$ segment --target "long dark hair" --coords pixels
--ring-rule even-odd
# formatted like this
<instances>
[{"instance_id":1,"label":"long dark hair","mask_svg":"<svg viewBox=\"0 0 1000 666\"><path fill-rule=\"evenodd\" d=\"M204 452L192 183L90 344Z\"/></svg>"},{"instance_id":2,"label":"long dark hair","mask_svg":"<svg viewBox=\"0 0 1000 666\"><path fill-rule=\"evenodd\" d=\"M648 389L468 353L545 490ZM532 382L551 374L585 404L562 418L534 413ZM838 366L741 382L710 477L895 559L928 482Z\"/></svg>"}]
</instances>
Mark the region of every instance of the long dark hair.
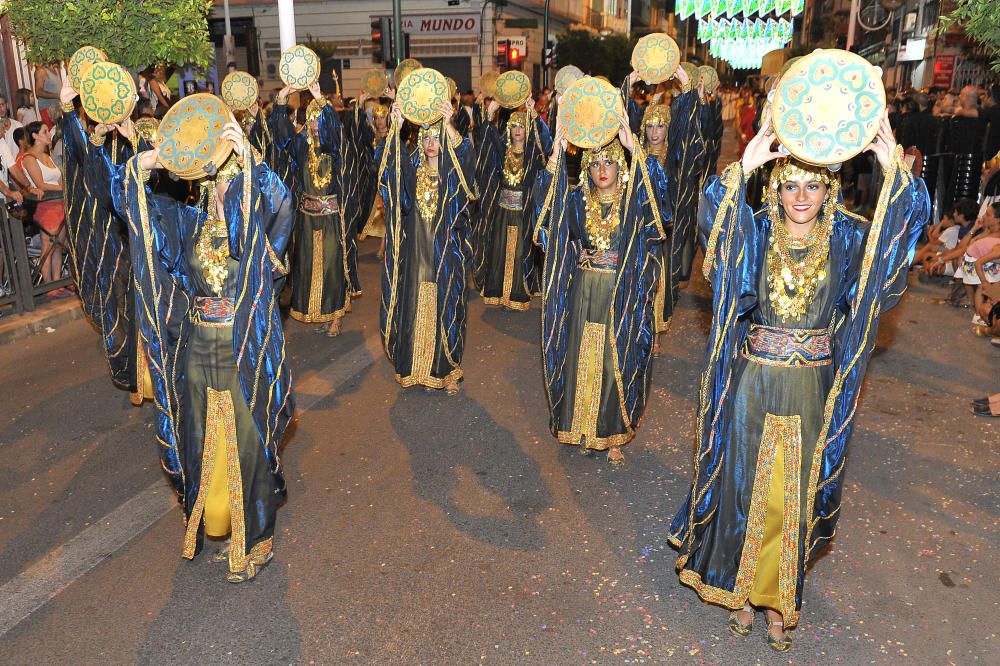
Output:
<instances>
[{"instance_id":1,"label":"long dark hair","mask_svg":"<svg viewBox=\"0 0 1000 666\"><path fill-rule=\"evenodd\" d=\"M21 88L16 91L15 100L15 110L22 108L31 108L31 102L32 90L25 88Z\"/></svg>"}]
</instances>

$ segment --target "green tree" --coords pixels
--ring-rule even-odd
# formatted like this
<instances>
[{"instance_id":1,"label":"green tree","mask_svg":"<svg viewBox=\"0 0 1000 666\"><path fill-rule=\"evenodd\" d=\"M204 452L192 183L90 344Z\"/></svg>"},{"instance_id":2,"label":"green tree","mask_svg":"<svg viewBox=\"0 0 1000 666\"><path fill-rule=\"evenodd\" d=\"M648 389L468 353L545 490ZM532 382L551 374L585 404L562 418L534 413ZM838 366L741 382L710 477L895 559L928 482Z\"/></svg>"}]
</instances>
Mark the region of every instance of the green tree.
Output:
<instances>
[{"instance_id":1,"label":"green tree","mask_svg":"<svg viewBox=\"0 0 1000 666\"><path fill-rule=\"evenodd\" d=\"M5 5L14 35L27 45L27 58L34 63L68 60L79 47L91 44L104 50L110 60L126 67L139 69L154 64L182 65L188 63L204 69L214 60L214 47L208 36L207 16L212 6L212 0L12 0Z\"/></svg>"},{"instance_id":2,"label":"green tree","mask_svg":"<svg viewBox=\"0 0 1000 666\"><path fill-rule=\"evenodd\" d=\"M570 30L559 35L556 50L556 64L560 67L571 64L576 66L586 73L595 76L602 75L608 78L613 84L618 85L631 71L631 54L636 42L620 32L602 36L587 30Z\"/></svg>"},{"instance_id":3,"label":"green tree","mask_svg":"<svg viewBox=\"0 0 1000 666\"><path fill-rule=\"evenodd\" d=\"M1000 71L1000 15L1000 2L996 0L956 0L954 10L949 15L942 17L941 24L942 29L946 29L954 25L959 25L963 27L967 35L983 45L990 53L993 70Z\"/></svg>"}]
</instances>

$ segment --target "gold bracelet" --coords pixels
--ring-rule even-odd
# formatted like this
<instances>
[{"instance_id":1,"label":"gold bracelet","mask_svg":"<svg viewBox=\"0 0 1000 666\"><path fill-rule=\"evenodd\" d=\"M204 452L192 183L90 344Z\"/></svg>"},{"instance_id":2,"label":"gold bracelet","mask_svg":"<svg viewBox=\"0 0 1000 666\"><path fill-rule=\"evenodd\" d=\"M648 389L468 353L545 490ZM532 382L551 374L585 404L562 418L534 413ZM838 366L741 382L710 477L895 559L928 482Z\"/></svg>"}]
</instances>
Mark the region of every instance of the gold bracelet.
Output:
<instances>
[{"instance_id":1,"label":"gold bracelet","mask_svg":"<svg viewBox=\"0 0 1000 666\"><path fill-rule=\"evenodd\" d=\"M106 134L102 135L99 135L95 132L90 135L89 139L91 144L97 147L103 146L106 140L107 136Z\"/></svg>"},{"instance_id":2,"label":"gold bracelet","mask_svg":"<svg viewBox=\"0 0 1000 666\"><path fill-rule=\"evenodd\" d=\"M72 101L60 101L60 106L61 110L65 113L73 112L76 109Z\"/></svg>"},{"instance_id":3,"label":"gold bracelet","mask_svg":"<svg viewBox=\"0 0 1000 666\"><path fill-rule=\"evenodd\" d=\"M554 160L550 159L547 163L545 168L551 175L556 175L556 171L558 163L558 159Z\"/></svg>"}]
</instances>

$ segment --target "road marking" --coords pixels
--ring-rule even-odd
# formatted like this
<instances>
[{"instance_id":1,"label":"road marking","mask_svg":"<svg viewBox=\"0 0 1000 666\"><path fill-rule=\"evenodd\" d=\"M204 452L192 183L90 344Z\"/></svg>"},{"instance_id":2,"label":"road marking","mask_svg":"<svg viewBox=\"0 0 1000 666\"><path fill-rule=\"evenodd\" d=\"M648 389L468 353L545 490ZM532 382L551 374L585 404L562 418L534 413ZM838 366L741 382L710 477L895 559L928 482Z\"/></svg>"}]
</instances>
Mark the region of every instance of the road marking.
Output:
<instances>
[{"instance_id":1,"label":"road marking","mask_svg":"<svg viewBox=\"0 0 1000 666\"><path fill-rule=\"evenodd\" d=\"M0 636L4 635L81 577L141 534L177 506L176 498L164 481L157 481L65 543L53 549L0 588ZM296 414L300 416L372 364L381 350L381 341L378 333L368 336L348 353L316 372L306 372L295 384L297 405Z\"/></svg>"}]
</instances>

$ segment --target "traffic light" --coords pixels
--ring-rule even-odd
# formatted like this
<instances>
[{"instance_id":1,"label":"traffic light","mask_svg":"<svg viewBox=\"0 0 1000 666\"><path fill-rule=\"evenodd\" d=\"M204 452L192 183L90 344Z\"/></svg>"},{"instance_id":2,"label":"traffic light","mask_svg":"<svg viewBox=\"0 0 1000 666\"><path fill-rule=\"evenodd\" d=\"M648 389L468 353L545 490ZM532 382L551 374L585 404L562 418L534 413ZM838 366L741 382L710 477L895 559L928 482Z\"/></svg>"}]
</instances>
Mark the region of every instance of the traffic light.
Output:
<instances>
[{"instance_id":1,"label":"traffic light","mask_svg":"<svg viewBox=\"0 0 1000 666\"><path fill-rule=\"evenodd\" d=\"M497 69L502 72L507 71L509 67L509 50L510 44L509 40L497 40L496 65Z\"/></svg>"},{"instance_id":2,"label":"traffic light","mask_svg":"<svg viewBox=\"0 0 1000 666\"><path fill-rule=\"evenodd\" d=\"M548 40L545 48L543 52L543 67L549 68L554 67L555 43L553 40Z\"/></svg>"},{"instance_id":3,"label":"traffic light","mask_svg":"<svg viewBox=\"0 0 1000 666\"><path fill-rule=\"evenodd\" d=\"M508 50L508 55L509 69L516 70L521 70L523 66L523 55L517 47L510 47Z\"/></svg>"},{"instance_id":4,"label":"traffic light","mask_svg":"<svg viewBox=\"0 0 1000 666\"><path fill-rule=\"evenodd\" d=\"M375 63L392 63L392 34L391 19L388 17L380 17L371 21L372 58Z\"/></svg>"}]
</instances>

